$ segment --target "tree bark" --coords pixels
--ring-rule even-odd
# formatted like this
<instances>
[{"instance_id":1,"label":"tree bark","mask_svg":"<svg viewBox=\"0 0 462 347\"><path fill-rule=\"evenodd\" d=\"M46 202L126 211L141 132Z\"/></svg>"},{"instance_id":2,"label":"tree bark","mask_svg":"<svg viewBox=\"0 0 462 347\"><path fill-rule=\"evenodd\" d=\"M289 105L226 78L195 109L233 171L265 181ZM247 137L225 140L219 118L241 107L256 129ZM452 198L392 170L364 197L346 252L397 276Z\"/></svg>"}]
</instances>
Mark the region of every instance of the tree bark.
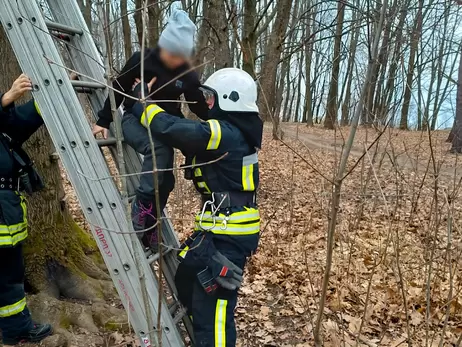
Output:
<instances>
[{"instance_id":1,"label":"tree bark","mask_svg":"<svg viewBox=\"0 0 462 347\"><path fill-rule=\"evenodd\" d=\"M311 70L313 51L313 41L315 37L311 37L311 27L314 22L316 14L316 8L314 8L309 11L307 20L307 24L305 26L305 37L311 38L305 43L305 104L303 114L302 122L306 123L309 127L313 125L313 111L312 98L313 88L311 84ZM311 1L306 1L306 8L309 9L311 5Z\"/></svg>"},{"instance_id":2,"label":"tree bark","mask_svg":"<svg viewBox=\"0 0 462 347\"><path fill-rule=\"evenodd\" d=\"M94 279L110 279L90 257L103 264L96 245L93 239L75 223L65 203L65 197L59 164L52 142L45 127L43 126L23 145L26 151L34 161L38 170L42 177L46 186L44 190L35 194L28 199L29 236L25 243L25 253L26 275L29 283L35 291L44 292L56 298L64 297L76 299L94 300L102 297L102 288ZM0 30L0 73L2 77L0 84L0 90L4 91L8 90L15 78L19 76L21 72L15 56L3 30Z\"/></svg>"},{"instance_id":3,"label":"tree bark","mask_svg":"<svg viewBox=\"0 0 462 347\"><path fill-rule=\"evenodd\" d=\"M127 13L127 0L121 0L121 10L123 35L124 39L124 44L125 60L127 60L131 57L132 53L131 31L129 20Z\"/></svg>"},{"instance_id":4,"label":"tree bark","mask_svg":"<svg viewBox=\"0 0 462 347\"><path fill-rule=\"evenodd\" d=\"M161 11L159 5L159 0L148 0L148 14L149 20L147 34L148 42L149 46L153 47L157 45L161 32Z\"/></svg>"},{"instance_id":5,"label":"tree bark","mask_svg":"<svg viewBox=\"0 0 462 347\"><path fill-rule=\"evenodd\" d=\"M452 141L452 146L451 151L453 152L462 153L462 42L461 45L460 54L461 56L459 64L458 77L457 93L456 100L456 112L454 124L450 136L450 141Z\"/></svg>"},{"instance_id":6,"label":"tree bark","mask_svg":"<svg viewBox=\"0 0 462 347\"><path fill-rule=\"evenodd\" d=\"M134 18L137 34L138 40L138 44L141 46L143 32L142 13L141 9L143 6L143 0L135 0L135 3L136 11L134 14Z\"/></svg>"},{"instance_id":7,"label":"tree bark","mask_svg":"<svg viewBox=\"0 0 462 347\"><path fill-rule=\"evenodd\" d=\"M339 0L338 5L338 10L336 32L335 40L334 45L333 62L331 80L327 101L326 113L326 117L324 123L324 127L328 129L334 129L334 127L337 123L338 113L338 109L337 104L338 100L338 83L340 68L340 61L341 57L340 54L343 25L343 22L345 10L345 4Z\"/></svg>"},{"instance_id":8,"label":"tree bark","mask_svg":"<svg viewBox=\"0 0 462 347\"><path fill-rule=\"evenodd\" d=\"M351 105L350 106L351 98L351 90L354 76L353 71L354 66L356 57L356 52L357 46L360 30L360 25L356 24L357 16L356 10L353 15L353 22L355 26L354 32L351 35L351 39L349 47L349 57L346 75L347 82L345 91L344 98L341 109L341 126L346 126L349 124L350 118L349 114Z\"/></svg>"},{"instance_id":9,"label":"tree bark","mask_svg":"<svg viewBox=\"0 0 462 347\"><path fill-rule=\"evenodd\" d=\"M243 70L247 72L253 76L255 76L255 61L257 53L257 38L255 28L255 20L257 16L257 5L256 0L244 0L244 16L243 25L242 38Z\"/></svg>"},{"instance_id":10,"label":"tree bark","mask_svg":"<svg viewBox=\"0 0 462 347\"><path fill-rule=\"evenodd\" d=\"M271 119L273 122L273 135L275 138L279 137L279 114L274 114L276 107L277 69L280 62L281 55L283 48L283 44L290 16L290 9L292 9L293 0L278 0L276 7L277 13L269 39L265 49L265 54L262 65L261 71L264 72L261 76L260 81L261 87L261 91L259 99L259 107L262 119L266 121Z\"/></svg>"},{"instance_id":11,"label":"tree bark","mask_svg":"<svg viewBox=\"0 0 462 347\"><path fill-rule=\"evenodd\" d=\"M418 47L418 43L421 36L422 26L422 22L423 0L419 0L419 5L418 12L416 16L410 49L409 58L408 68L407 72L405 90L402 109L400 123L400 129L407 130L408 128L408 116L411 99L415 65L416 52Z\"/></svg>"},{"instance_id":12,"label":"tree bark","mask_svg":"<svg viewBox=\"0 0 462 347\"><path fill-rule=\"evenodd\" d=\"M208 6L207 15L203 14L206 22L210 28L209 34L209 38L213 51L214 64L216 70L227 67L231 67L233 64L232 56L229 43L230 37L229 38L228 20L226 12L225 4L223 0L218 1L214 0L204 1L204 7Z\"/></svg>"}]
</instances>

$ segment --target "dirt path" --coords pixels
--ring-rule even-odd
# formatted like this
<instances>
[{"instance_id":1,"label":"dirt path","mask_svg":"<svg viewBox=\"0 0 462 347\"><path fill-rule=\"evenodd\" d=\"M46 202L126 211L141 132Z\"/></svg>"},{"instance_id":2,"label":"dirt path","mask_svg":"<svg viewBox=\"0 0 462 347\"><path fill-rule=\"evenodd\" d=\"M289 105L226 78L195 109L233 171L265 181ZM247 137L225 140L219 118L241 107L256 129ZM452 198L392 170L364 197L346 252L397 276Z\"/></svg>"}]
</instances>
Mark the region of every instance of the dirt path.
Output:
<instances>
[{"instance_id":1,"label":"dirt path","mask_svg":"<svg viewBox=\"0 0 462 347\"><path fill-rule=\"evenodd\" d=\"M412 171L417 174L423 174L427 171L431 175L433 171L432 165L428 170L429 161L429 154L425 157L416 158L411 154L401 151L395 155L395 159L391 159L394 157L390 144L386 143L380 150L380 155L386 154L388 158L384 161L385 167L390 169L397 164L401 170L405 168ZM325 150L341 154L343 150L343 141L335 138L329 137L324 138L316 134L307 133L302 131L297 132L296 130L289 126L282 125L285 138L297 139L303 144L310 149L317 150ZM446 163L443 162L438 170L439 178L454 179L454 174L458 179L462 173L462 164ZM355 144L351 151L351 157L358 158L364 154L364 149ZM453 154L447 153L446 155L454 158ZM391 160L396 160L394 165ZM371 150L371 157L374 150ZM382 144L388 140L382 141Z\"/></svg>"}]
</instances>

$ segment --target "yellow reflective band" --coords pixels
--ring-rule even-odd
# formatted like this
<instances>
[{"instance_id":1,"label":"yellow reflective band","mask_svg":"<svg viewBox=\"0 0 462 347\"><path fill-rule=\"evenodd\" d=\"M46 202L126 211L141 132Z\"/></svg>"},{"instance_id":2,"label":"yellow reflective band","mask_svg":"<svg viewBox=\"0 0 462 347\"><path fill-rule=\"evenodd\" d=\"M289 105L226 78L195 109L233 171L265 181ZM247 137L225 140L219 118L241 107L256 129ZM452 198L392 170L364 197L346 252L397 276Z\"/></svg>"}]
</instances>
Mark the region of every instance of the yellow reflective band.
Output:
<instances>
[{"instance_id":1,"label":"yellow reflective band","mask_svg":"<svg viewBox=\"0 0 462 347\"><path fill-rule=\"evenodd\" d=\"M179 254L180 257L185 258L187 251L188 253L189 247L190 246L186 246Z\"/></svg>"},{"instance_id":2,"label":"yellow reflective band","mask_svg":"<svg viewBox=\"0 0 462 347\"><path fill-rule=\"evenodd\" d=\"M20 197L21 199L21 207L23 211L23 223L27 225L28 222L27 217L27 211L26 198L21 195Z\"/></svg>"},{"instance_id":3,"label":"yellow reflective band","mask_svg":"<svg viewBox=\"0 0 462 347\"><path fill-rule=\"evenodd\" d=\"M252 164L248 166L243 166L242 171L242 180L243 190L246 191L254 191L255 187L253 175L253 164Z\"/></svg>"},{"instance_id":4,"label":"yellow reflective band","mask_svg":"<svg viewBox=\"0 0 462 347\"><path fill-rule=\"evenodd\" d=\"M211 192L209 188L205 182L197 182L197 186L200 188L205 189L206 192L209 193Z\"/></svg>"},{"instance_id":5,"label":"yellow reflective band","mask_svg":"<svg viewBox=\"0 0 462 347\"><path fill-rule=\"evenodd\" d=\"M11 305L0 307L0 317L3 318L12 316L17 314L21 312L25 309L26 305L26 298L24 298L19 301Z\"/></svg>"},{"instance_id":6,"label":"yellow reflective band","mask_svg":"<svg viewBox=\"0 0 462 347\"><path fill-rule=\"evenodd\" d=\"M11 235L5 236L0 236L0 247L3 246L8 246L13 245L13 246L22 241L26 239L28 235L27 229L24 229L23 231L16 234L12 236Z\"/></svg>"},{"instance_id":7,"label":"yellow reflective band","mask_svg":"<svg viewBox=\"0 0 462 347\"><path fill-rule=\"evenodd\" d=\"M207 150L214 150L218 149L219 146L221 141L221 137L222 135L220 123L216 120L212 119L207 121L209 124L211 131L211 133L207 148Z\"/></svg>"},{"instance_id":8,"label":"yellow reflective band","mask_svg":"<svg viewBox=\"0 0 462 347\"><path fill-rule=\"evenodd\" d=\"M201 224L195 222L195 231L200 231L206 229L205 231L211 232L214 234L220 235L241 236L245 236L257 234L260 232L260 223L255 223L244 226L242 225L238 225L234 224L234 225L227 224L226 228L223 230L220 224L213 226L213 223L203 221Z\"/></svg>"},{"instance_id":9,"label":"yellow reflective band","mask_svg":"<svg viewBox=\"0 0 462 347\"><path fill-rule=\"evenodd\" d=\"M0 225L0 235L5 234L14 234L22 230L27 227L27 221L25 222L20 223L13 225L8 226L6 225Z\"/></svg>"},{"instance_id":10,"label":"yellow reflective band","mask_svg":"<svg viewBox=\"0 0 462 347\"><path fill-rule=\"evenodd\" d=\"M143 126L147 128L149 126L156 115L162 112L164 112L164 110L157 105L155 104L151 104L146 107L146 108L141 117L140 121Z\"/></svg>"},{"instance_id":11,"label":"yellow reflective band","mask_svg":"<svg viewBox=\"0 0 462 347\"><path fill-rule=\"evenodd\" d=\"M226 347L226 318L227 300L218 299L216 304L215 321L215 347Z\"/></svg>"},{"instance_id":12,"label":"yellow reflective band","mask_svg":"<svg viewBox=\"0 0 462 347\"><path fill-rule=\"evenodd\" d=\"M41 112L36 101L34 99L34 104L36 111L39 115L39 116L43 116L41 114Z\"/></svg>"},{"instance_id":13,"label":"yellow reflective band","mask_svg":"<svg viewBox=\"0 0 462 347\"><path fill-rule=\"evenodd\" d=\"M237 215L237 213L234 213L227 217L223 214L219 214L218 216L215 216L216 223L223 223L226 219L227 223L234 223L236 224L238 223L259 222L260 218L259 212L250 212L244 211L245 213ZM202 216L202 221L208 221L208 220L212 221L212 212L206 211ZM199 222L201 218L201 215L196 215L196 221Z\"/></svg>"},{"instance_id":14,"label":"yellow reflective band","mask_svg":"<svg viewBox=\"0 0 462 347\"><path fill-rule=\"evenodd\" d=\"M211 191L207 185L205 181L202 181L196 180L195 183L197 186L199 188L204 190L203 194L211 193ZM202 178L202 172L199 166L198 168L194 169L194 174L195 178ZM192 164L193 168L196 163L196 157L193 157Z\"/></svg>"}]
</instances>

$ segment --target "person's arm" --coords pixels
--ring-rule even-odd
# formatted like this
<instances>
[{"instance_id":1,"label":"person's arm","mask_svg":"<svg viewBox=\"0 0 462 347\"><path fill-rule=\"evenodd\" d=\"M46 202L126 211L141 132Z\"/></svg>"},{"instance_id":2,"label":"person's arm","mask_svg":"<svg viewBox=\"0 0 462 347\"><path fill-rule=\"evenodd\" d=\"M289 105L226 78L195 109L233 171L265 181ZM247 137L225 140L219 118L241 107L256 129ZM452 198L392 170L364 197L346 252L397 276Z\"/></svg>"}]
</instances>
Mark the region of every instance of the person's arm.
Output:
<instances>
[{"instance_id":1,"label":"person's arm","mask_svg":"<svg viewBox=\"0 0 462 347\"><path fill-rule=\"evenodd\" d=\"M116 90L127 93L128 94L131 90L136 78L139 78L140 72L141 52L135 52L132 56L127 62L123 68L121 72L119 77L114 81L113 86ZM98 120L96 124L100 127L108 129L113 119L109 96L105 102L103 109L98 112ZM124 96L119 93L115 92L115 96L116 106L118 108L124 100Z\"/></svg>"},{"instance_id":2,"label":"person's arm","mask_svg":"<svg viewBox=\"0 0 462 347\"><path fill-rule=\"evenodd\" d=\"M14 142L20 145L26 141L30 136L38 130L40 126L44 124L38 106L33 99L23 105L11 108L3 123L3 130Z\"/></svg>"},{"instance_id":3,"label":"person's arm","mask_svg":"<svg viewBox=\"0 0 462 347\"><path fill-rule=\"evenodd\" d=\"M228 135L228 129L222 127L217 120L211 120L203 122L171 116L155 104L148 105L145 110L141 103L137 102L132 109L133 115L139 119L141 124L146 127L150 127L152 135L164 143L172 147L177 148L184 152L192 152L215 151L223 150L222 142L222 138Z\"/></svg>"},{"instance_id":4,"label":"person's arm","mask_svg":"<svg viewBox=\"0 0 462 347\"><path fill-rule=\"evenodd\" d=\"M197 75L194 71L190 73L191 82L187 89L184 93L185 100L191 102L196 102L192 104L188 104L190 110L194 113L200 118L207 115L209 109L203 94L199 89L201 85Z\"/></svg>"}]
</instances>

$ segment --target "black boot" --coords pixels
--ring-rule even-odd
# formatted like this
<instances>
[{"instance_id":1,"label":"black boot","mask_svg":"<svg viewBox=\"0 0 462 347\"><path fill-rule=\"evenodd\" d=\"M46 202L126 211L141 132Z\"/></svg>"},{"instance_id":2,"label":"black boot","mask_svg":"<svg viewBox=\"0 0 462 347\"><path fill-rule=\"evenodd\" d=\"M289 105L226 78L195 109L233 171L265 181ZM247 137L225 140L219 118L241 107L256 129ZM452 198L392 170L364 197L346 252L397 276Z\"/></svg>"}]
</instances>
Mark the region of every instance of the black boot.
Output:
<instances>
[{"instance_id":1,"label":"black boot","mask_svg":"<svg viewBox=\"0 0 462 347\"><path fill-rule=\"evenodd\" d=\"M32 329L15 337L3 337L3 345L15 345L21 343L31 342L36 343L41 341L52 334L53 332L52 326L49 324L34 324Z\"/></svg>"}]
</instances>

